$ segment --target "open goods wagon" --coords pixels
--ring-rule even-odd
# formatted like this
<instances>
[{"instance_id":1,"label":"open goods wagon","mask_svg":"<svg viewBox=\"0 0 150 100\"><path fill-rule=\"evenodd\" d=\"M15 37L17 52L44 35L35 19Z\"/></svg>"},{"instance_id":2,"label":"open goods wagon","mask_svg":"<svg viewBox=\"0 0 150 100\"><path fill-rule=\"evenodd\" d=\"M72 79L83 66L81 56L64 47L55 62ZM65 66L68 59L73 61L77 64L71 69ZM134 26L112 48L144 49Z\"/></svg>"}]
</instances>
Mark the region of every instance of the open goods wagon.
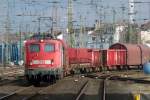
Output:
<instances>
[{"instance_id":1,"label":"open goods wagon","mask_svg":"<svg viewBox=\"0 0 150 100\"><path fill-rule=\"evenodd\" d=\"M95 49L79 48L69 48L67 49L68 55L69 65L71 68L71 70L77 69L81 68L80 69L85 71L86 70L98 70L97 67L99 67L101 62L100 61L100 57L101 59L100 55L100 51Z\"/></svg>"},{"instance_id":2,"label":"open goods wagon","mask_svg":"<svg viewBox=\"0 0 150 100\"><path fill-rule=\"evenodd\" d=\"M110 70L111 67L118 66L118 67L126 64L126 50L121 50L117 49L119 50L115 49L108 49L106 50L101 50L101 62L103 67L108 67Z\"/></svg>"},{"instance_id":3,"label":"open goods wagon","mask_svg":"<svg viewBox=\"0 0 150 100\"><path fill-rule=\"evenodd\" d=\"M68 48L69 63L70 64L78 64L87 63L91 64L92 62L92 50L84 48Z\"/></svg>"}]
</instances>

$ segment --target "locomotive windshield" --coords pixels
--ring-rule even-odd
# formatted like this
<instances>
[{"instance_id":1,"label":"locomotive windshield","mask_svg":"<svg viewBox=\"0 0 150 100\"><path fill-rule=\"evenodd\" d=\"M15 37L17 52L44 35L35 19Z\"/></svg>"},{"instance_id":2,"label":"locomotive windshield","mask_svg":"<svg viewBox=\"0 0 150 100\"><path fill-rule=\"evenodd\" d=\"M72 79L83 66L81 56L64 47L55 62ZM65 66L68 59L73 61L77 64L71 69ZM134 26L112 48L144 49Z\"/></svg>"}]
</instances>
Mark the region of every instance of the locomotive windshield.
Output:
<instances>
[{"instance_id":1,"label":"locomotive windshield","mask_svg":"<svg viewBox=\"0 0 150 100\"><path fill-rule=\"evenodd\" d=\"M40 45L38 44L31 44L30 47L30 52L39 52L40 50Z\"/></svg>"},{"instance_id":2,"label":"locomotive windshield","mask_svg":"<svg viewBox=\"0 0 150 100\"><path fill-rule=\"evenodd\" d=\"M53 52L54 50L54 45L52 44L45 44L45 46L44 51L47 52Z\"/></svg>"}]
</instances>

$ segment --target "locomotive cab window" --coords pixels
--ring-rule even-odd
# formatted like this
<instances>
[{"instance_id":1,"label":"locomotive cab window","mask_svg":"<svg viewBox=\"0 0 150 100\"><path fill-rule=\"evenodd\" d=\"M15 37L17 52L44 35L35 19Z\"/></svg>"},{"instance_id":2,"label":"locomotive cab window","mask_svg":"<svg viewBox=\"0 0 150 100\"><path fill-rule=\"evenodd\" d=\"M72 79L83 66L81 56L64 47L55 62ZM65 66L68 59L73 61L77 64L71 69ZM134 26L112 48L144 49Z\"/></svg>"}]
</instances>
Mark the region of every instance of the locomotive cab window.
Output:
<instances>
[{"instance_id":1,"label":"locomotive cab window","mask_svg":"<svg viewBox=\"0 0 150 100\"><path fill-rule=\"evenodd\" d=\"M40 50L40 45L38 44L31 44L30 47L30 52L39 52Z\"/></svg>"},{"instance_id":2,"label":"locomotive cab window","mask_svg":"<svg viewBox=\"0 0 150 100\"><path fill-rule=\"evenodd\" d=\"M45 44L44 51L47 52L53 52L54 50L54 45L52 44Z\"/></svg>"}]
</instances>

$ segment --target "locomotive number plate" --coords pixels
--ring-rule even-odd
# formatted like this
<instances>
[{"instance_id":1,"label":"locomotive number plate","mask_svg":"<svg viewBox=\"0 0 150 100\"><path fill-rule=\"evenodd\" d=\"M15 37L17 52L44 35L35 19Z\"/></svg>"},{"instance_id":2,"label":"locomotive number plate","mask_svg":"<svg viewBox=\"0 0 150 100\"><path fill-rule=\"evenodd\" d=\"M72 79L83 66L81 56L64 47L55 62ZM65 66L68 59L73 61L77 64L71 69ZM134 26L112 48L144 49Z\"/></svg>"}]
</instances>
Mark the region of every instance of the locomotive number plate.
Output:
<instances>
[{"instance_id":1,"label":"locomotive number plate","mask_svg":"<svg viewBox=\"0 0 150 100\"><path fill-rule=\"evenodd\" d=\"M34 60L33 59L32 64L52 64L51 60Z\"/></svg>"}]
</instances>

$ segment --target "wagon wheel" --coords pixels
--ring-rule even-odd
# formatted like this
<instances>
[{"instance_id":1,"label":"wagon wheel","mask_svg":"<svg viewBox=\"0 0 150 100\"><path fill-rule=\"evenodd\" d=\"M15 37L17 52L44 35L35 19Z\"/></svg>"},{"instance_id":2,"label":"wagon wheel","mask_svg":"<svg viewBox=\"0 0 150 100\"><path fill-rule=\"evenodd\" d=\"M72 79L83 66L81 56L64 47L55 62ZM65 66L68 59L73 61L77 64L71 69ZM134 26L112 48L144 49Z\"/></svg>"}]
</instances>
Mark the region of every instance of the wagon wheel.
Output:
<instances>
[{"instance_id":1,"label":"wagon wheel","mask_svg":"<svg viewBox=\"0 0 150 100\"><path fill-rule=\"evenodd\" d=\"M62 79L64 76L63 72L61 73L60 73L58 77L60 78L58 79Z\"/></svg>"}]
</instances>

